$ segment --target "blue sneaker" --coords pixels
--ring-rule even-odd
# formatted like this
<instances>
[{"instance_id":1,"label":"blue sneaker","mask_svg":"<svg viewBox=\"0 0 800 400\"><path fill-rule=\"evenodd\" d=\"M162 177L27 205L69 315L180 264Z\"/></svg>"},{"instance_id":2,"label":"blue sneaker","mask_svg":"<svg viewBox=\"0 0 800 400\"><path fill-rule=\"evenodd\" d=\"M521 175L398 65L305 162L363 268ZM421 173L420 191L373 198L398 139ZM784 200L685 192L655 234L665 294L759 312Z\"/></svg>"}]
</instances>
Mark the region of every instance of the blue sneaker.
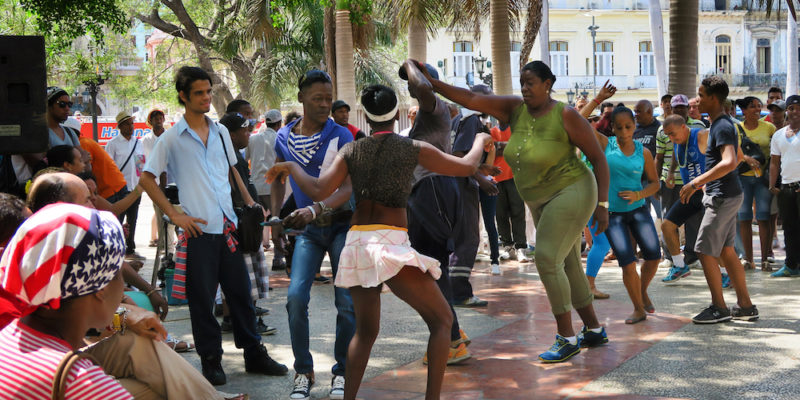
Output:
<instances>
[{"instance_id":1,"label":"blue sneaker","mask_svg":"<svg viewBox=\"0 0 800 400\"><path fill-rule=\"evenodd\" d=\"M567 360L580 352L580 338L578 339L578 343L575 345L570 344L565 338L557 334L556 337L556 341L548 351L539 355L540 360L545 363L559 363Z\"/></svg>"},{"instance_id":2,"label":"blue sneaker","mask_svg":"<svg viewBox=\"0 0 800 400\"><path fill-rule=\"evenodd\" d=\"M722 288L725 289L730 288L731 286L731 282L729 277L727 273L723 273L722 276Z\"/></svg>"},{"instance_id":3,"label":"blue sneaker","mask_svg":"<svg viewBox=\"0 0 800 400\"><path fill-rule=\"evenodd\" d=\"M598 346L604 344L608 342L608 338L604 327L601 328L601 332L597 333L589 330L585 325L582 330L578 335L578 341L581 347L585 348Z\"/></svg>"},{"instance_id":4,"label":"blue sneaker","mask_svg":"<svg viewBox=\"0 0 800 400\"><path fill-rule=\"evenodd\" d=\"M784 264L779 270L771 274L771 277L795 277L799 275L800 275L800 269L794 269L790 268Z\"/></svg>"},{"instance_id":5,"label":"blue sneaker","mask_svg":"<svg viewBox=\"0 0 800 400\"><path fill-rule=\"evenodd\" d=\"M672 284L685 277L691 275L691 269L687 266L680 267L676 266L670 267L670 269L666 277L661 280L666 284Z\"/></svg>"}]
</instances>

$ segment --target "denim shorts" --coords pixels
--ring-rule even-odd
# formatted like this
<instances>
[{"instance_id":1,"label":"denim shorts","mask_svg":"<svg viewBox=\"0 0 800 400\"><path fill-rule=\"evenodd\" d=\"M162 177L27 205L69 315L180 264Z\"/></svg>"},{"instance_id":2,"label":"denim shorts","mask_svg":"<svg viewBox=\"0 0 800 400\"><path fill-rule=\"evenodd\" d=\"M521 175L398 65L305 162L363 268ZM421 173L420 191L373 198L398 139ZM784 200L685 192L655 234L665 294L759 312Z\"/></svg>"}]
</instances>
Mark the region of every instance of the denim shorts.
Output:
<instances>
[{"instance_id":1,"label":"denim shorts","mask_svg":"<svg viewBox=\"0 0 800 400\"><path fill-rule=\"evenodd\" d=\"M743 200L738 212L738 221L752 221L753 217L753 201L755 201L756 207L756 219L759 221L765 221L769 220L771 213L771 208L773 196L768 187L766 180L761 177L749 176L743 176L739 176L743 192Z\"/></svg>"},{"instance_id":2,"label":"denim shorts","mask_svg":"<svg viewBox=\"0 0 800 400\"><path fill-rule=\"evenodd\" d=\"M659 238L648 206L646 205L627 212L609 212L609 224L605 233L621 268L636 261L636 243L640 247L644 260L659 260L661 256ZM631 237L637 242L632 242Z\"/></svg>"}]
</instances>

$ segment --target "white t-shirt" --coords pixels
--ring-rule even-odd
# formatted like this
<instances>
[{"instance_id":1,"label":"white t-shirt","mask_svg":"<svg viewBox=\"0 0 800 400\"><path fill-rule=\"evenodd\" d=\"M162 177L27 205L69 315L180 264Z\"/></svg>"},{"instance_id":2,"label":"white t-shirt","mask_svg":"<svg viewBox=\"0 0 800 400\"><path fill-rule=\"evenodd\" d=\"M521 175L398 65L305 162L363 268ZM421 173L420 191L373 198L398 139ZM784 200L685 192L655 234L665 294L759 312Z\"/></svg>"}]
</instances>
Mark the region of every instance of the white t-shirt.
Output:
<instances>
[{"instance_id":1,"label":"white t-shirt","mask_svg":"<svg viewBox=\"0 0 800 400\"><path fill-rule=\"evenodd\" d=\"M125 166L121 170L126 181L128 190L132 191L137 185L145 163L144 147L136 137L132 136L130 140L126 139L122 134L115 135L115 137L108 141L105 147L105 151L111 156L118 168L122 168L132 151L133 153Z\"/></svg>"},{"instance_id":2,"label":"white t-shirt","mask_svg":"<svg viewBox=\"0 0 800 400\"><path fill-rule=\"evenodd\" d=\"M771 155L781 156L781 171L782 183L785 184L800 182L800 133L795 134L791 138L787 138L786 133L789 127L787 126L774 133L771 140L770 151Z\"/></svg>"},{"instance_id":3,"label":"white t-shirt","mask_svg":"<svg viewBox=\"0 0 800 400\"><path fill-rule=\"evenodd\" d=\"M265 180L265 175L268 169L272 167L275 163L276 158L275 145L277 134L273 129L267 128L266 124L261 127L257 133L250 136L244 158L250 162L251 175L250 173L250 180L256 189L257 194L260 196L270 195L271 187Z\"/></svg>"}]
</instances>

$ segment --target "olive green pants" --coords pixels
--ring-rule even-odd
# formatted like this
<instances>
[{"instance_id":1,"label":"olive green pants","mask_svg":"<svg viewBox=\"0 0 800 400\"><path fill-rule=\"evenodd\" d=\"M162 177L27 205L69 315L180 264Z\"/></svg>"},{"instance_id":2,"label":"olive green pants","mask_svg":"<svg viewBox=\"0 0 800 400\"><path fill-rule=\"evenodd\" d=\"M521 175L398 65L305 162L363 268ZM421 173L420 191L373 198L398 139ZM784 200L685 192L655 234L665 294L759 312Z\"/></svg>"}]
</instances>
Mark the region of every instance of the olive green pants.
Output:
<instances>
[{"instance_id":1,"label":"olive green pants","mask_svg":"<svg viewBox=\"0 0 800 400\"><path fill-rule=\"evenodd\" d=\"M593 297L580 258L580 240L583 229L596 208L597 200L597 187L593 173L587 173L574 183L546 198L534 201L525 201L531 211L536 228L536 236L535 263L541 280L545 288L554 315L560 315L574 308L582 308L592 303Z\"/></svg>"}]
</instances>

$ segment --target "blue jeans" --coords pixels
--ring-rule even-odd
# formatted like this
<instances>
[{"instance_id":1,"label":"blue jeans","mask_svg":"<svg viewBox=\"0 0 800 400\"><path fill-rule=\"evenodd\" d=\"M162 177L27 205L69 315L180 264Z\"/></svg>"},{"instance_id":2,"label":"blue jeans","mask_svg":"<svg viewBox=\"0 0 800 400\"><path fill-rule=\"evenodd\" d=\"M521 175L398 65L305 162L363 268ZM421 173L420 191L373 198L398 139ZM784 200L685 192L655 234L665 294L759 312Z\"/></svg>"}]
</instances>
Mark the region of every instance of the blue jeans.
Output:
<instances>
[{"instance_id":1,"label":"blue jeans","mask_svg":"<svg viewBox=\"0 0 800 400\"><path fill-rule=\"evenodd\" d=\"M772 193L769 190L766 180L761 177L749 176L740 176L739 177L744 195L742 204L738 212L738 221L752 221L753 217L753 201L755 201L756 207L756 219L759 221L769 221L771 212Z\"/></svg>"},{"instance_id":2,"label":"blue jeans","mask_svg":"<svg viewBox=\"0 0 800 400\"><path fill-rule=\"evenodd\" d=\"M587 277L596 277L603 262L607 254L611 247L609 242L604 232L597 234L597 225L593 229L592 226L594 222L593 216L587 225L590 229L592 236L592 245L587 257L586 266L586 273Z\"/></svg>"},{"instance_id":3,"label":"blue jeans","mask_svg":"<svg viewBox=\"0 0 800 400\"><path fill-rule=\"evenodd\" d=\"M646 205L631 211L625 212L610 212L608 228L605 233L621 268L636 261L635 245L631 240L631 236L641 249L644 260L658 260L661 256L659 239L649 209Z\"/></svg>"},{"instance_id":4,"label":"blue jeans","mask_svg":"<svg viewBox=\"0 0 800 400\"><path fill-rule=\"evenodd\" d=\"M313 372L313 360L309 348L309 331L308 308L311 287L317 270L327 252L329 256L334 277L337 273L340 254L344 246L349 223L336 223L325 228L309 224L301 235L297 236L292 259L290 282L287 295L287 309L292 348L295 359L294 366L296 373L303 374ZM352 300L348 289L344 288L334 287L337 313L335 335L334 356L336 363L332 368L332 374L344 376L345 372L345 364L349 343L355 331L355 318Z\"/></svg>"},{"instance_id":5,"label":"blue jeans","mask_svg":"<svg viewBox=\"0 0 800 400\"><path fill-rule=\"evenodd\" d=\"M498 197L497 195L490 195L482 190L479 190L481 210L484 223L484 227L487 232L489 242L491 263L494 264L499 264L499 238L497 229L495 224L495 220Z\"/></svg>"}]
</instances>

